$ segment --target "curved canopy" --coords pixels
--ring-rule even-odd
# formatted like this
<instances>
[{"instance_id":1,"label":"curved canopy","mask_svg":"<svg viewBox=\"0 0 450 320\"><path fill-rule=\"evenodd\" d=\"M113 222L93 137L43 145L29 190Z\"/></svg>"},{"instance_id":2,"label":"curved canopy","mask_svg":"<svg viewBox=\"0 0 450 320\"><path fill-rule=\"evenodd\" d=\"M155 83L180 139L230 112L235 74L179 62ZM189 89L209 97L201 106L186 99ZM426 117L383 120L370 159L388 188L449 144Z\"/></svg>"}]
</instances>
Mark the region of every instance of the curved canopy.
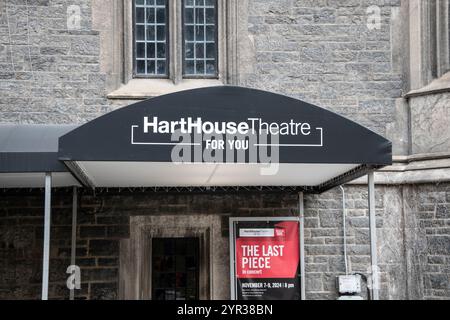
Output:
<instances>
[{"instance_id":1,"label":"curved canopy","mask_svg":"<svg viewBox=\"0 0 450 320\"><path fill-rule=\"evenodd\" d=\"M392 163L392 147L388 140L360 125L325 109L285 96L257 90L238 87L222 86L180 92L155 98L131 105L103 116L76 129L60 138L59 147L59 157L83 183L92 187L156 187L303 186L319 192L361 176L372 170Z\"/></svg>"}]
</instances>

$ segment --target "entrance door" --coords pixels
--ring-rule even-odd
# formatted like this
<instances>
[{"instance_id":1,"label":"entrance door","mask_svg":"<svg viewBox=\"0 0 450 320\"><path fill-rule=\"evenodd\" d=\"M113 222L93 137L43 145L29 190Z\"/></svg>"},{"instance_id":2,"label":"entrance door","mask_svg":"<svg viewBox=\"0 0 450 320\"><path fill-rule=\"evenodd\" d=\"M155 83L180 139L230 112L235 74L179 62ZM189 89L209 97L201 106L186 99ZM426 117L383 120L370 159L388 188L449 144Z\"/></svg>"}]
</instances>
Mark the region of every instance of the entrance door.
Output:
<instances>
[{"instance_id":1,"label":"entrance door","mask_svg":"<svg viewBox=\"0 0 450 320\"><path fill-rule=\"evenodd\" d=\"M152 300L199 300L199 238L152 238Z\"/></svg>"}]
</instances>

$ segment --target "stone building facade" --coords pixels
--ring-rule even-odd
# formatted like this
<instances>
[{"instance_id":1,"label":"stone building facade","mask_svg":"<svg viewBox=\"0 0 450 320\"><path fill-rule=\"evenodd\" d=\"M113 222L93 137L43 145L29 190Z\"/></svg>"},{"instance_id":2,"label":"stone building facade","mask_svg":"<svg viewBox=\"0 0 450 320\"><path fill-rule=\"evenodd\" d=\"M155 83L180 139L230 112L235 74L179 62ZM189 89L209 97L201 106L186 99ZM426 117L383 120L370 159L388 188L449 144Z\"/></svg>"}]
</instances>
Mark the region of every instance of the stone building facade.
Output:
<instances>
[{"instance_id":1,"label":"stone building facade","mask_svg":"<svg viewBox=\"0 0 450 320\"><path fill-rule=\"evenodd\" d=\"M183 79L172 69L170 79L143 79L132 76L132 6L129 0L0 0L0 123L41 124L81 124L136 101L180 90L223 83L268 90L310 102L345 116L390 139L394 148L394 165L377 172L377 231L383 299L450 299L450 88L449 3L443 0L219 0L219 74L217 79ZM122 191L102 191L80 190L80 198L77 237L77 263L82 269L82 288L76 295L84 299L115 299L128 297L124 291L124 253L138 223L164 224L176 227L184 218L195 224L207 223L216 242L209 248L218 254L210 263L211 278L209 298L229 299L228 216L290 216L298 213L298 195L289 193L170 194ZM38 299L40 295L43 227L42 190L1 190L0 198L0 299ZM306 288L308 299L334 299L338 297L334 278L344 272L341 191L336 189L321 195L307 195L305 204ZM54 190L50 274L50 298L61 299L68 297L66 269L70 262L72 190ZM352 272L367 273L370 263L366 180L360 179L345 186L346 195L349 266ZM180 9L175 5L171 17L175 32ZM176 31L172 38L174 51L179 50ZM173 66L178 67L175 53Z\"/></svg>"}]
</instances>

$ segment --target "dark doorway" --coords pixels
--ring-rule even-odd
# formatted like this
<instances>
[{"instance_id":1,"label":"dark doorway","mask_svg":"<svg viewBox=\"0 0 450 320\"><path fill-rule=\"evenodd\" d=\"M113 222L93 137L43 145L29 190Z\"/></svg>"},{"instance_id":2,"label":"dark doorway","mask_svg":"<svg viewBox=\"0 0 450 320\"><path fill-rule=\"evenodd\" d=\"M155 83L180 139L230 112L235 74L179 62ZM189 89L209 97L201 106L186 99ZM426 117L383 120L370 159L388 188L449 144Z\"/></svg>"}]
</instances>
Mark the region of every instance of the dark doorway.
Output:
<instances>
[{"instance_id":1,"label":"dark doorway","mask_svg":"<svg viewBox=\"0 0 450 320\"><path fill-rule=\"evenodd\" d=\"M152 241L152 299L157 300L199 300L199 238L154 238Z\"/></svg>"}]
</instances>

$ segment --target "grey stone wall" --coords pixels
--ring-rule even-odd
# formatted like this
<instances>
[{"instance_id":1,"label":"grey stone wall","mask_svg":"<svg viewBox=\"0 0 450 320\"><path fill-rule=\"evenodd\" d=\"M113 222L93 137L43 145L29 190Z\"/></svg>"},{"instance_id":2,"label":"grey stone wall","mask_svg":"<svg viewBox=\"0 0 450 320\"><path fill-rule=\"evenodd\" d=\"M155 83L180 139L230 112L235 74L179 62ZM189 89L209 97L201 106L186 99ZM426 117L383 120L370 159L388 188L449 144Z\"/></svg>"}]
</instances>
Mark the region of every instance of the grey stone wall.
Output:
<instances>
[{"instance_id":1,"label":"grey stone wall","mask_svg":"<svg viewBox=\"0 0 450 320\"><path fill-rule=\"evenodd\" d=\"M66 1L62 0L1 0L0 5L0 123L82 123L95 118L109 111L108 103L105 97L105 76L99 69L100 40L98 32L91 29L91 0ZM79 5L82 16L80 30L70 31L67 27L67 9L69 5Z\"/></svg>"},{"instance_id":2,"label":"grey stone wall","mask_svg":"<svg viewBox=\"0 0 450 320\"><path fill-rule=\"evenodd\" d=\"M411 116L411 128L412 154L435 153L444 153L450 151L450 93L442 93L440 94L434 94L411 98L410 100Z\"/></svg>"},{"instance_id":3,"label":"grey stone wall","mask_svg":"<svg viewBox=\"0 0 450 320\"><path fill-rule=\"evenodd\" d=\"M400 67L395 65L393 58L395 42L391 39L392 11L398 9L401 1L365 1L357 0L335 1L280 0L248 0L248 32L249 42L246 47L253 59L246 59L241 66L242 73L240 79L241 84L287 94L330 109L357 121L385 136L387 123L392 122L395 112L395 99L401 96L403 83ZM368 30L366 10L370 5L379 5L382 11L382 22L380 30Z\"/></svg>"},{"instance_id":4,"label":"grey stone wall","mask_svg":"<svg viewBox=\"0 0 450 320\"><path fill-rule=\"evenodd\" d=\"M82 269L82 289L77 295L79 299L114 299L118 297L119 240L129 238L129 216L164 215L218 215L222 217L222 239L216 239L228 247L228 216L289 216L298 214L297 195L268 193L250 194L195 195L113 192L95 195L84 192L80 198L77 237L77 263ZM450 206L450 184L400 187L378 187L376 197L378 246L382 286L381 295L383 299L450 299L449 273L450 247L449 218ZM36 191L29 193L11 191L1 195L0 204L0 299L38 299L40 295L43 210L43 193ZM345 272L343 256L342 206L339 190L333 190L322 195L308 195L305 200L306 284L307 299L336 299L335 277ZM50 278L50 296L55 299L68 298L68 292L65 286L66 268L70 263L71 191L60 190L54 193L52 220ZM367 193L365 187L346 187L348 256L349 271L367 273L370 264L367 204ZM228 285L228 269L214 281ZM229 256L225 255L222 259L228 262ZM228 299L227 295L216 298Z\"/></svg>"},{"instance_id":5,"label":"grey stone wall","mask_svg":"<svg viewBox=\"0 0 450 320\"><path fill-rule=\"evenodd\" d=\"M307 298L312 299L336 299L338 295L335 286L336 275L345 274L345 265L343 251L343 223L342 196L339 188L321 195L315 195L307 196L305 204L306 212L305 223L306 263ZM404 299L406 295L406 290L403 249L401 197L397 188L388 188L378 187L376 197L376 206L379 262L381 274L382 290L380 296L384 299ZM367 205L367 189L362 187L346 188L346 216L348 267L348 272L367 274L370 263L369 223ZM363 296L367 298L367 292L363 291Z\"/></svg>"},{"instance_id":6,"label":"grey stone wall","mask_svg":"<svg viewBox=\"0 0 450 320\"><path fill-rule=\"evenodd\" d=\"M438 299L450 299L450 268L449 270L450 256L450 185L446 184L441 186L409 186L404 188L405 204L405 223L406 227L405 238L405 249L408 266L408 275L410 283L415 284L409 288L411 298Z\"/></svg>"}]
</instances>

